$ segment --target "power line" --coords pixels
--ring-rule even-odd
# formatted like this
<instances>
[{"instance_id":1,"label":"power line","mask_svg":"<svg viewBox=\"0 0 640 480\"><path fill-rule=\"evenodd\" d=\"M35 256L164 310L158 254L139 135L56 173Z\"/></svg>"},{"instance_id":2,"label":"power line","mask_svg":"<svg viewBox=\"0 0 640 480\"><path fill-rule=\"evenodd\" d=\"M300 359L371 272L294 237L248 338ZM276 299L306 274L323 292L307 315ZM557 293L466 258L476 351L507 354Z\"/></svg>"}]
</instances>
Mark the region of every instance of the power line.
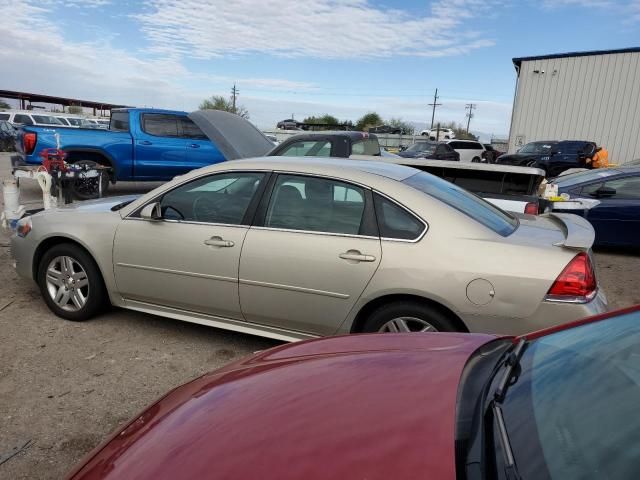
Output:
<instances>
[{"instance_id":1,"label":"power line","mask_svg":"<svg viewBox=\"0 0 640 480\"><path fill-rule=\"evenodd\" d=\"M443 105L438 103L437 104L438 96L438 90L436 87L435 91L433 103L428 104L428 105L433 107L432 110L431 129L433 129L435 115L435 111L436 107Z\"/></svg>"},{"instance_id":2,"label":"power line","mask_svg":"<svg viewBox=\"0 0 640 480\"><path fill-rule=\"evenodd\" d=\"M470 122L472 117L474 116L473 111L475 108L476 110L477 105L473 103L470 103L465 105L465 110L469 110L466 114L467 118L468 116L466 132L469 133Z\"/></svg>"}]
</instances>

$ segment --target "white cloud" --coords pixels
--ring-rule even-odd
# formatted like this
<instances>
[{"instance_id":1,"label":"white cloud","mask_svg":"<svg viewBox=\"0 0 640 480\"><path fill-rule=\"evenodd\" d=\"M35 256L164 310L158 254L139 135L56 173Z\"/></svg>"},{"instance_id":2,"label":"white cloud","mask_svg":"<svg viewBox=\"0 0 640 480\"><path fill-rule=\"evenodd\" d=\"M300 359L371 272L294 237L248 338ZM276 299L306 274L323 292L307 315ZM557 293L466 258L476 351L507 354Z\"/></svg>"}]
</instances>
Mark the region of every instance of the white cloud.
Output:
<instances>
[{"instance_id":1,"label":"white cloud","mask_svg":"<svg viewBox=\"0 0 640 480\"><path fill-rule=\"evenodd\" d=\"M435 57L461 54L476 49L493 45L493 41L465 26L466 21L485 15L504 3L504 0L440 0L432 3L430 14L416 15L400 9L384 9L374 6L367 0L307 0L303 3L281 0L258 1L254 0L215 0L207 3L197 0L149 0L145 12L134 16L142 25L142 30L152 44L151 52L204 59L229 55L260 54L288 57L308 57L338 59L387 57L401 55Z\"/></svg>"},{"instance_id":2,"label":"white cloud","mask_svg":"<svg viewBox=\"0 0 640 480\"><path fill-rule=\"evenodd\" d=\"M640 22L640 0L544 0L542 6L548 9L555 9L565 7L598 8L616 16L621 19L622 23L629 25Z\"/></svg>"}]
</instances>

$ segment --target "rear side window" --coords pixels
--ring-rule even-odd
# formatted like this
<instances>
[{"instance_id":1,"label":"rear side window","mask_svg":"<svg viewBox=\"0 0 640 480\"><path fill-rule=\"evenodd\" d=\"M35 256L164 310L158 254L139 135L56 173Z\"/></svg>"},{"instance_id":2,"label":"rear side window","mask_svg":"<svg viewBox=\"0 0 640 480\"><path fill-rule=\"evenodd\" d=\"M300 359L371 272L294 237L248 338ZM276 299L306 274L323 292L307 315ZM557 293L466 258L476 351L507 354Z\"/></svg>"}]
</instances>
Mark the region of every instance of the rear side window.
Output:
<instances>
[{"instance_id":1,"label":"rear side window","mask_svg":"<svg viewBox=\"0 0 640 480\"><path fill-rule=\"evenodd\" d=\"M110 130L115 131L120 131L129 132L129 126L130 128L129 119L129 112L112 112L111 116L110 125Z\"/></svg>"},{"instance_id":2,"label":"rear side window","mask_svg":"<svg viewBox=\"0 0 640 480\"><path fill-rule=\"evenodd\" d=\"M162 114L143 114L142 121L142 127L145 132L151 135L166 137L178 137L178 118L176 115Z\"/></svg>"},{"instance_id":3,"label":"rear side window","mask_svg":"<svg viewBox=\"0 0 640 480\"><path fill-rule=\"evenodd\" d=\"M364 139L356 141L352 145L352 154L361 155L366 155L377 156L381 155L379 145L377 139Z\"/></svg>"},{"instance_id":4,"label":"rear side window","mask_svg":"<svg viewBox=\"0 0 640 480\"><path fill-rule=\"evenodd\" d=\"M27 125L33 125L34 123L30 116L22 114L16 114L14 118L14 123L17 123Z\"/></svg>"},{"instance_id":5,"label":"rear side window","mask_svg":"<svg viewBox=\"0 0 640 480\"><path fill-rule=\"evenodd\" d=\"M412 214L390 200L378 194L374 194L374 202L380 235L384 239L414 240L420 237L426 226Z\"/></svg>"},{"instance_id":6,"label":"rear side window","mask_svg":"<svg viewBox=\"0 0 640 480\"><path fill-rule=\"evenodd\" d=\"M518 227L517 219L479 197L449 182L423 172L420 172L402 181L406 184L437 199L463 213L484 226L503 236L508 236Z\"/></svg>"}]
</instances>

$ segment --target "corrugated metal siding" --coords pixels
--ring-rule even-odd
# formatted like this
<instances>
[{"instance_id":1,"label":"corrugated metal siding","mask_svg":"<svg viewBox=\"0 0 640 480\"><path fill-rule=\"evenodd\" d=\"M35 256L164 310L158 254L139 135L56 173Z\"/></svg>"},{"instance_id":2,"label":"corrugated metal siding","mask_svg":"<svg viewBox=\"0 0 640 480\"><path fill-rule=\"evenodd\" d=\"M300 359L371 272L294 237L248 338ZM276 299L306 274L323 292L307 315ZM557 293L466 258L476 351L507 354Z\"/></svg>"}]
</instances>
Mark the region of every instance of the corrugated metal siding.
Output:
<instances>
[{"instance_id":1,"label":"corrugated metal siding","mask_svg":"<svg viewBox=\"0 0 640 480\"><path fill-rule=\"evenodd\" d=\"M520 69L509 142L509 153L517 151L516 140L520 137L526 143L539 140L590 140L608 148L610 162L622 164L640 157L640 52L544 59L522 62ZM546 73L534 73L535 69Z\"/></svg>"}]
</instances>

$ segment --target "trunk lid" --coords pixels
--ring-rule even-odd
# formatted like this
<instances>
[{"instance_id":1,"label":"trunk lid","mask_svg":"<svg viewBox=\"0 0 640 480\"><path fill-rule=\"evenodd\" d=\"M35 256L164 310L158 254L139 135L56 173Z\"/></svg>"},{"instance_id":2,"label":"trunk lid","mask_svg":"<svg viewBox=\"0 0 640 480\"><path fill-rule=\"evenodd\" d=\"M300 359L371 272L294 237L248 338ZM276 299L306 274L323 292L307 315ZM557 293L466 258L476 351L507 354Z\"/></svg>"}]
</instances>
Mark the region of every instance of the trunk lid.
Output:
<instances>
[{"instance_id":1,"label":"trunk lid","mask_svg":"<svg viewBox=\"0 0 640 480\"><path fill-rule=\"evenodd\" d=\"M272 142L259 130L251 123L238 115L228 112L216 110L198 110L187 115L219 149L228 160L265 156L274 146Z\"/></svg>"}]
</instances>

